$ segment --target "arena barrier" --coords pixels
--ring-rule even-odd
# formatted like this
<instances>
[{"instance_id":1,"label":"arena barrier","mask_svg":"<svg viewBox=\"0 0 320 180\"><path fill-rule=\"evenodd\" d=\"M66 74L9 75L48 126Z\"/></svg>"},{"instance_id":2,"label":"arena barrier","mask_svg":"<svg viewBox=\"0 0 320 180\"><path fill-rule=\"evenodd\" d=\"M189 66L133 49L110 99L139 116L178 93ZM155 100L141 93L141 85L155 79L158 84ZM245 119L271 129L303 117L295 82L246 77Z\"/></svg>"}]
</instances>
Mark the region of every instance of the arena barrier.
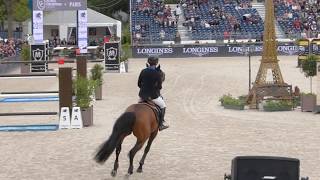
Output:
<instances>
[{"instance_id":1,"label":"arena barrier","mask_svg":"<svg viewBox=\"0 0 320 180\"><path fill-rule=\"evenodd\" d=\"M6 60L2 60L4 61L0 61L0 64L24 64L22 63L27 64L35 64L38 62L32 61L20 61L16 60L18 61L12 60L14 61ZM51 64L54 63L58 63L61 61L57 60L52 60L48 61L42 61L38 63L45 63L43 62ZM98 60L87 60L87 63L92 63L103 62L105 61L100 59ZM64 63L75 63L78 61L76 60L63 60Z\"/></svg>"},{"instance_id":2,"label":"arena barrier","mask_svg":"<svg viewBox=\"0 0 320 180\"><path fill-rule=\"evenodd\" d=\"M263 43L236 43L234 44L195 44L165 45L160 45L132 46L132 54L134 58L145 58L151 55L156 55L163 58L175 58L198 57L226 57L243 56L248 55L249 52L251 56L260 56L263 50ZM298 55L301 50L294 42L279 42L277 47L278 55Z\"/></svg>"}]
</instances>

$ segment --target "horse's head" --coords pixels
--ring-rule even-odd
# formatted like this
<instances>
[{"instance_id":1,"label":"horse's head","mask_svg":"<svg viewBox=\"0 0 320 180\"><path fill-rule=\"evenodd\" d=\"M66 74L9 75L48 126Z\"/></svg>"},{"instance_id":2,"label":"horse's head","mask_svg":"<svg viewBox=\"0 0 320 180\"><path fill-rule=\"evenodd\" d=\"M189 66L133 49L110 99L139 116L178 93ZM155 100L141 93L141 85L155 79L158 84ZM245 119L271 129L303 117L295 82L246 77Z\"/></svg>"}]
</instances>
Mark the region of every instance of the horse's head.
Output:
<instances>
[{"instance_id":1,"label":"horse's head","mask_svg":"<svg viewBox=\"0 0 320 180\"><path fill-rule=\"evenodd\" d=\"M163 83L165 80L165 74L161 69L160 63L156 68L156 70L160 73L162 81ZM150 67L151 66L147 63L146 62L146 67Z\"/></svg>"}]
</instances>

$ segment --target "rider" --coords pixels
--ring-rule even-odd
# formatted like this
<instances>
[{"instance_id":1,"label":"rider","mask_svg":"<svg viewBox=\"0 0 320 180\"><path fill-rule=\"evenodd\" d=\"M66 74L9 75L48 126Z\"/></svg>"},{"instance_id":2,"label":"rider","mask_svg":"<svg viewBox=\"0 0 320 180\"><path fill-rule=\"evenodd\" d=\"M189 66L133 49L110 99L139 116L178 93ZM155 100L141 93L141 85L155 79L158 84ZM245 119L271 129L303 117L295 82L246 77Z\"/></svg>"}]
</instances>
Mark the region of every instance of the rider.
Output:
<instances>
[{"instance_id":1,"label":"rider","mask_svg":"<svg viewBox=\"0 0 320 180\"><path fill-rule=\"evenodd\" d=\"M151 57L148 57L148 61L149 67L146 68L142 70L139 76L138 82L138 86L140 89L139 93L139 97L143 100L152 100L155 104L159 106L161 110L160 115L159 125L159 129L160 131L169 127L169 126L163 124L164 122L164 118L166 107L166 105L161 95L160 96L160 91L162 88L162 79L161 75L157 69L158 59L158 57L153 56L149 56Z\"/></svg>"}]
</instances>

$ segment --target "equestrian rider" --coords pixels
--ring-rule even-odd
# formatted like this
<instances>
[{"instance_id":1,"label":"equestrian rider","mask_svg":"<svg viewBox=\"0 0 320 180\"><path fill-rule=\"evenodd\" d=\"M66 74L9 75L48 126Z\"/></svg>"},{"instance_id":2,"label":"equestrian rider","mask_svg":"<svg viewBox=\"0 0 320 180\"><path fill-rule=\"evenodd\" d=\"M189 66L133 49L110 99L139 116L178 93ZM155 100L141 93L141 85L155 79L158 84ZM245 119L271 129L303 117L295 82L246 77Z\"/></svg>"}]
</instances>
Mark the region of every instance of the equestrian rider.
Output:
<instances>
[{"instance_id":1,"label":"equestrian rider","mask_svg":"<svg viewBox=\"0 0 320 180\"><path fill-rule=\"evenodd\" d=\"M164 118L166 107L166 105L161 95L160 96L160 91L162 88L162 77L160 72L160 67L157 67L158 61L158 57L150 56L149 58L148 56L148 61L149 67L146 68L142 70L139 76L138 82L138 86L140 89L139 93L139 97L143 100L152 100L155 104L159 106L161 110L160 114L159 125L159 129L160 131L169 127L169 126L163 124L164 122Z\"/></svg>"}]
</instances>

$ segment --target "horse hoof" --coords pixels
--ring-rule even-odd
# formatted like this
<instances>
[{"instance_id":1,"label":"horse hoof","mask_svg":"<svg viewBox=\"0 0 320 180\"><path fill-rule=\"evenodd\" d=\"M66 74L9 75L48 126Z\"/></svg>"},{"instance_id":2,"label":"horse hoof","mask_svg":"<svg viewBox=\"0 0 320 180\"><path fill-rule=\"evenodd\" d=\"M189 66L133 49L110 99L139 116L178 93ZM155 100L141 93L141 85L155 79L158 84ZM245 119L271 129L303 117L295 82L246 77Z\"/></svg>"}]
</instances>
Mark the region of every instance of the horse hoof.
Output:
<instances>
[{"instance_id":1,"label":"horse hoof","mask_svg":"<svg viewBox=\"0 0 320 180\"><path fill-rule=\"evenodd\" d=\"M138 168L137 171L138 173L142 173L143 172L142 168Z\"/></svg>"},{"instance_id":2,"label":"horse hoof","mask_svg":"<svg viewBox=\"0 0 320 180\"><path fill-rule=\"evenodd\" d=\"M117 171L116 170L112 170L111 175L113 177L115 177L117 173Z\"/></svg>"}]
</instances>

